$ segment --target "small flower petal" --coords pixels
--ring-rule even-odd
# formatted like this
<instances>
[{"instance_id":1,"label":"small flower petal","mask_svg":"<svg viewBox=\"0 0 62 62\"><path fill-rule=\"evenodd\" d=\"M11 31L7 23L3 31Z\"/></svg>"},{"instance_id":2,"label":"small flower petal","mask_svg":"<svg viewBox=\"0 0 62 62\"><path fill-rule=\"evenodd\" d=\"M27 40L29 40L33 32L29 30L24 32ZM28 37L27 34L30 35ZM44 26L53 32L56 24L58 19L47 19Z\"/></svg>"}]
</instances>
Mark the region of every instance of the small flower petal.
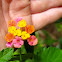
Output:
<instances>
[{"instance_id":1,"label":"small flower petal","mask_svg":"<svg viewBox=\"0 0 62 62\"><path fill-rule=\"evenodd\" d=\"M9 42L5 45L8 47L12 47L12 42Z\"/></svg>"},{"instance_id":2,"label":"small flower petal","mask_svg":"<svg viewBox=\"0 0 62 62\"><path fill-rule=\"evenodd\" d=\"M15 36L15 39L20 40L22 40L22 38L17 36Z\"/></svg>"},{"instance_id":3,"label":"small flower petal","mask_svg":"<svg viewBox=\"0 0 62 62\"><path fill-rule=\"evenodd\" d=\"M26 34L27 38L30 38L30 34L28 33Z\"/></svg>"},{"instance_id":4,"label":"small flower petal","mask_svg":"<svg viewBox=\"0 0 62 62\"><path fill-rule=\"evenodd\" d=\"M22 34L22 36L21 36L23 40L25 40L30 37L30 34L25 31L23 31Z\"/></svg>"},{"instance_id":5,"label":"small flower petal","mask_svg":"<svg viewBox=\"0 0 62 62\"><path fill-rule=\"evenodd\" d=\"M28 25L25 27L25 31L30 34L32 34L35 30L33 25Z\"/></svg>"},{"instance_id":6,"label":"small flower petal","mask_svg":"<svg viewBox=\"0 0 62 62\"><path fill-rule=\"evenodd\" d=\"M24 41L22 40L20 40L20 44L23 45L24 43Z\"/></svg>"},{"instance_id":7,"label":"small flower petal","mask_svg":"<svg viewBox=\"0 0 62 62\"><path fill-rule=\"evenodd\" d=\"M13 34L15 37L17 33L16 32L16 27L12 26L8 28L8 32Z\"/></svg>"},{"instance_id":8,"label":"small flower petal","mask_svg":"<svg viewBox=\"0 0 62 62\"><path fill-rule=\"evenodd\" d=\"M33 35L31 36L29 36L31 37L27 39L28 43L30 46L34 46L37 45L38 41L38 39Z\"/></svg>"},{"instance_id":9,"label":"small flower petal","mask_svg":"<svg viewBox=\"0 0 62 62\"><path fill-rule=\"evenodd\" d=\"M21 45L17 44L14 44L14 47L17 48L21 48Z\"/></svg>"},{"instance_id":10,"label":"small flower petal","mask_svg":"<svg viewBox=\"0 0 62 62\"><path fill-rule=\"evenodd\" d=\"M8 23L8 27L15 26L17 25L16 21L12 20L11 19Z\"/></svg>"},{"instance_id":11,"label":"small flower petal","mask_svg":"<svg viewBox=\"0 0 62 62\"><path fill-rule=\"evenodd\" d=\"M26 40L28 38L26 37L28 36L24 35L22 36L21 36L23 40Z\"/></svg>"},{"instance_id":12,"label":"small flower petal","mask_svg":"<svg viewBox=\"0 0 62 62\"><path fill-rule=\"evenodd\" d=\"M17 36L21 36L21 30L19 29L16 30Z\"/></svg>"},{"instance_id":13,"label":"small flower petal","mask_svg":"<svg viewBox=\"0 0 62 62\"><path fill-rule=\"evenodd\" d=\"M13 43L16 44L17 43L17 39L13 39Z\"/></svg>"},{"instance_id":14,"label":"small flower petal","mask_svg":"<svg viewBox=\"0 0 62 62\"><path fill-rule=\"evenodd\" d=\"M17 23L23 19L22 17L17 17L15 20Z\"/></svg>"},{"instance_id":15,"label":"small flower petal","mask_svg":"<svg viewBox=\"0 0 62 62\"><path fill-rule=\"evenodd\" d=\"M6 33L5 39L7 42L11 42L14 38L14 35L10 33L8 33L7 35Z\"/></svg>"},{"instance_id":16,"label":"small flower petal","mask_svg":"<svg viewBox=\"0 0 62 62\"><path fill-rule=\"evenodd\" d=\"M23 35L27 34L27 32L25 31L23 31L22 34Z\"/></svg>"},{"instance_id":17,"label":"small flower petal","mask_svg":"<svg viewBox=\"0 0 62 62\"><path fill-rule=\"evenodd\" d=\"M21 20L20 22L19 20L18 26L21 27L25 27L26 25L26 21L25 20Z\"/></svg>"},{"instance_id":18,"label":"small flower petal","mask_svg":"<svg viewBox=\"0 0 62 62\"><path fill-rule=\"evenodd\" d=\"M24 43L24 42L21 37L16 36L14 40L13 38L13 43L15 48L21 48L21 47Z\"/></svg>"}]
</instances>

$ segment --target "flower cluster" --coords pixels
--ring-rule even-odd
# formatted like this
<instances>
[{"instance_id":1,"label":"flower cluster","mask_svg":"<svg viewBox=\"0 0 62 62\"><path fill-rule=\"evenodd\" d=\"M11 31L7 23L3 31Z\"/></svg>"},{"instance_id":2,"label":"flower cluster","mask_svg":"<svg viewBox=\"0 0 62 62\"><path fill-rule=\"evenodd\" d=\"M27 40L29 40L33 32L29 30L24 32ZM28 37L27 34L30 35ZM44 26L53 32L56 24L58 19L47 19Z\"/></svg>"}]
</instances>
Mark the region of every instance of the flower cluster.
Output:
<instances>
[{"instance_id":1,"label":"flower cluster","mask_svg":"<svg viewBox=\"0 0 62 62\"><path fill-rule=\"evenodd\" d=\"M37 45L38 41L38 39L33 35L29 35L32 34L35 30L33 25L27 25L25 20L23 18L19 17L18 18L14 20L10 20L8 23L8 32L5 37L5 39L7 42L6 46L8 47L12 47L12 46L16 48L22 48L20 47L24 44L24 40L27 40L28 44L31 46Z\"/></svg>"}]
</instances>

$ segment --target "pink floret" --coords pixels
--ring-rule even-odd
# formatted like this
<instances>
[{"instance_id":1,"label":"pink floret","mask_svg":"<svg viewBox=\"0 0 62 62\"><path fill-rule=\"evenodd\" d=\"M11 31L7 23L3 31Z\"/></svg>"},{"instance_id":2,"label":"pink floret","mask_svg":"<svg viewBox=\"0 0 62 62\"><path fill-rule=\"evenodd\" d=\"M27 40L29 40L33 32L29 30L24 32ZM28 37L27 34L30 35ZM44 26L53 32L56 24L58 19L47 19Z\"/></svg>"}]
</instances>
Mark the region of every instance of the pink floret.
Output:
<instances>
[{"instance_id":1,"label":"pink floret","mask_svg":"<svg viewBox=\"0 0 62 62\"><path fill-rule=\"evenodd\" d=\"M8 47L12 47L12 43L13 45L12 41L11 43L9 42L5 45Z\"/></svg>"},{"instance_id":2,"label":"pink floret","mask_svg":"<svg viewBox=\"0 0 62 62\"><path fill-rule=\"evenodd\" d=\"M31 36L29 36L31 37L27 39L28 43L30 46L34 46L37 45L38 41L38 39L33 35Z\"/></svg>"},{"instance_id":3,"label":"pink floret","mask_svg":"<svg viewBox=\"0 0 62 62\"><path fill-rule=\"evenodd\" d=\"M15 48L21 48L21 47L24 43L24 42L21 37L16 36L14 40L13 38L13 43Z\"/></svg>"},{"instance_id":4,"label":"pink floret","mask_svg":"<svg viewBox=\"0 0 62 62\"><path fill-rule=\"evenodd\" d=\"M22 17L17 17L15 20L17 23L23 19Z\"/></svg>"}]
</instances>

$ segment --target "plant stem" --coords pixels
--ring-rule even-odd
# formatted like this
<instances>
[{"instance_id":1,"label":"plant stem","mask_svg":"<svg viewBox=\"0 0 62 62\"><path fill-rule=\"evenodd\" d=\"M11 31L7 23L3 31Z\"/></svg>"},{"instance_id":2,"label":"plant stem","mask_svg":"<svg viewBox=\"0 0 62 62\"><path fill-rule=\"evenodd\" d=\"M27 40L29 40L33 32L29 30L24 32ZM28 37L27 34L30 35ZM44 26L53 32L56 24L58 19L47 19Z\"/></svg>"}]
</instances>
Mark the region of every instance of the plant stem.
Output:
<instances>
[{"instance_id":1,"label":"plant stem","mask_svg":"<svg viewBox=\"0 0 62 62\"><path fill-rule=\"evenodd\" d=\"M30 46L26 40L24 43L25 48L28 54L29 53L33 53L34 51L34 46ZM34 33L30 35L35 35L35 33Z\"/></svg>"}]
</instances>

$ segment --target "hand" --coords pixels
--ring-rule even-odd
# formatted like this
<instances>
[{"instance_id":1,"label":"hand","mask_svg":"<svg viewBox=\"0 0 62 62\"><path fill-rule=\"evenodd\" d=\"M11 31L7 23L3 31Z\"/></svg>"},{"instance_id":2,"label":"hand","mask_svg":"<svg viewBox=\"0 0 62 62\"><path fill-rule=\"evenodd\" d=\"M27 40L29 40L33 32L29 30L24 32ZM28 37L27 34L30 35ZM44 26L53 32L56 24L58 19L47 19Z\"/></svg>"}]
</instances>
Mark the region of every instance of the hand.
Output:
<instances>
[{"instance_id":1,"label":"hand","mask_svg":"<svg viewBox=\"0 0 62 62\"><path fill-rule=\"evenodd\" d=\"M27 24L33 24L36 30L40 29L48 24L53 22L57 20L62 17L62 0L57 1L59 0L29 0L31 1L27 0L0 0L0 10L1 8L0 13L1 13L0 16L1 20L0 18L0 28L1 26L0 30L0 34L1 32L0 37L0 42L1 46L0 44L0 50L4 48L5 48L5 42L6 44L4 37L5 39L5 35L7 32L7 25L8 21L14 19L18 17L23 17L27 22Z\"/></svg>"}]
</instances>

